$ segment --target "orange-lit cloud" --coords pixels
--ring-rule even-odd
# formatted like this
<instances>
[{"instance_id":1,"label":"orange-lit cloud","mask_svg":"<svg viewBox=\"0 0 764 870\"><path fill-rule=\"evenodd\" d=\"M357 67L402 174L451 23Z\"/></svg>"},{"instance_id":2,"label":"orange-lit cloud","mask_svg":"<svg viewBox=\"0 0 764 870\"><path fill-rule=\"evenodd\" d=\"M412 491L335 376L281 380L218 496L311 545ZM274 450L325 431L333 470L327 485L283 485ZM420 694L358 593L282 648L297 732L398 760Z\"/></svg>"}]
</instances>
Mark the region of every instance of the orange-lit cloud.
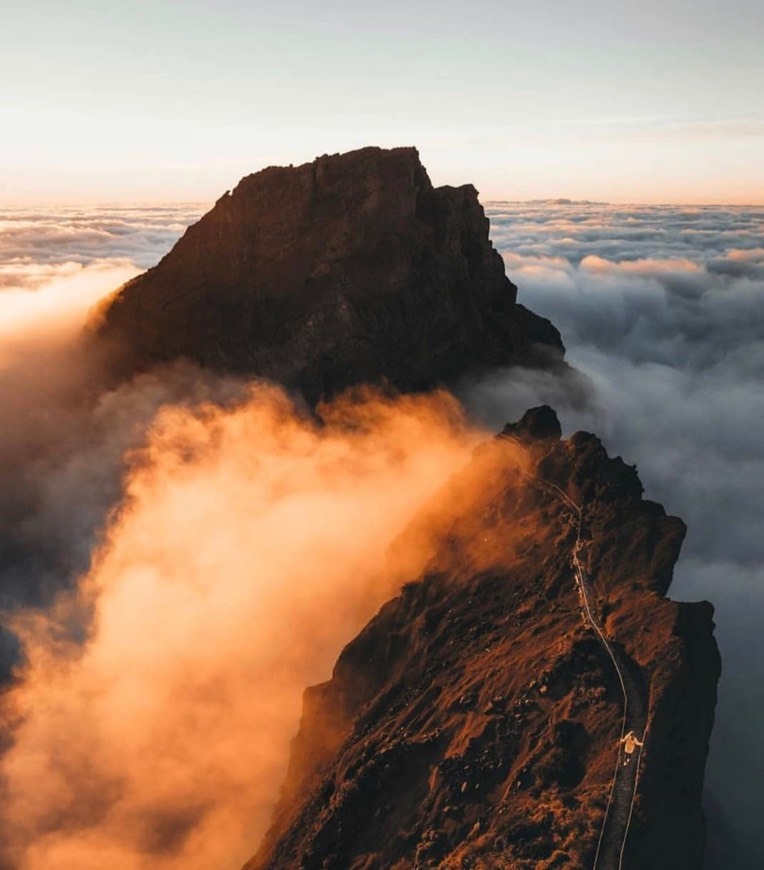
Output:
<instances>
[{"instance_id":1,"label":"orange-lit cloud","mask_svg":"<svg viewBox=\"0 0 764 870\"><path fill-rule=\"evenodd\" d=\"M70 345L75 332L79 331L87 311L110 291L137 273L135 266L128 260L103 260L84 266L78 263L10 265L0 266L0 284L4 274L8 274L10 286L0 292L0 369L8 366L17 355L29 352L32 347L42 341L64 345Z\"/></svg>"},{"instance_id":2,"label":"orange-lit cloud","mask_svg":"<svg viewBox=\"0 0 764 870\"><path fill-rule=\"evenodd\" d=\"M437 489L465 463L478 436L464 425L457 403L447 395L393 400L373 395L341 400L322 410L322 423L298 414L282 392L255 385L244 402L226 409L210 404L165 407L154 422L145 447L132 455L123 504L113 516L92 568L74 592L62 595L49 613L20 615L14 624L28 651L20 682L8 699L8 715L16 718L15 744L1 764L5 788L3 838L11 865L31 870L236 867L252 853L264 828L284 772L290 738L297 726L302 688L327 677L338 652L394 589L402 570L416 570L419 553L397 552L398 566L386 562L387 547ZM72 640L72 625L90 625L87 643Z\"/></svg>"}]
</instances>

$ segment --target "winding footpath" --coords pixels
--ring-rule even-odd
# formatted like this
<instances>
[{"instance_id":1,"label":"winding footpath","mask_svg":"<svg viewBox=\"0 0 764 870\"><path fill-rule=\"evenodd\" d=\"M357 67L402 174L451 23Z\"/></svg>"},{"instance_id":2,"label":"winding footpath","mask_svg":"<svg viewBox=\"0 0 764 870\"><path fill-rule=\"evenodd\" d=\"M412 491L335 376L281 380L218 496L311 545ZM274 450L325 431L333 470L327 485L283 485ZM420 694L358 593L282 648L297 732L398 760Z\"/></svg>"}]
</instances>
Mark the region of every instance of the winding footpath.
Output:
<instances>
[{"instance_id":1,"label":"winding footpath","mask_svg":"<svg viewBox=\"0 0 764 870\"><path fill-rule=\"evenodd\" d=\"M572 563L584 621L594 633L611 661L619 683L623 704L622 722L614 771L592 870L623 870L624 855L634 808L647 721L647 707L643 691L633 673L634 666L620 646L608 639L601 623L592 608L596 593L580 558L584 546L582 542L583 510L559 486L545 479L521 472L536 488L560 501L572 515L576 526L576 538L572 552ZM515 443L529 456L527 449L515 436L501 436ZM627 752L627 735L632 735L637 740L632 746L632 752Z\"/></svg>"}]
</instances>

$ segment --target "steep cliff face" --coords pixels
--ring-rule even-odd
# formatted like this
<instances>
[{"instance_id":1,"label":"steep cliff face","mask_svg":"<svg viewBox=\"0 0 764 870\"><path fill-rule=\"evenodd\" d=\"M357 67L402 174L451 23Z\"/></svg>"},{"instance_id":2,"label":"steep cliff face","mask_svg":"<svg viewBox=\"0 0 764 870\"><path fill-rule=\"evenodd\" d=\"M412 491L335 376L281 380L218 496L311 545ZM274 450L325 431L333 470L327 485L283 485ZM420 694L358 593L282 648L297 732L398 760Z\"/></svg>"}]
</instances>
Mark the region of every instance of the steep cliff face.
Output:
<instances>
[{"instance_id":1,"label":"steep cliff face","mask_svg":"<svg viewBox=\"0 0 764 870\"><path fill-rule=\"evenodd\" d=\"M427 572L409 583L342 652L330 681L306 691L302 724L293 745L289 772L270 832L246 870L285 868L548 868L700 868L703 848L702 780L720 667L709 603L679 604L664 598L685 532L683 523L643 497L636 470L608 456L596 436L581 432L562 442L555 414L537 409L479 450L422 521L403 536L426 536L432 555Z\"/></svg>"},{"instance_id":2,"label":"steep cliff face","mask_svg":"<svg viewBox=\"0 0 764 870\"><path fill-rule=\"evenodd\" d=\"M451 379L476 368L510 364L559 365L564 348L555 327L516 303L516 287L506 278L502 259L489 242L488 223L473 186L433 188L414 148L367 149L322 158L299 167L272 167L245 178L187 233L157 266L123 286L100 312L99 336L110 344L115 367L123 374L181 356L224 371L258 374L303 391L310 400L354 384L386 380L402 390L418 389Z\"/></svg>"}]
</instances>

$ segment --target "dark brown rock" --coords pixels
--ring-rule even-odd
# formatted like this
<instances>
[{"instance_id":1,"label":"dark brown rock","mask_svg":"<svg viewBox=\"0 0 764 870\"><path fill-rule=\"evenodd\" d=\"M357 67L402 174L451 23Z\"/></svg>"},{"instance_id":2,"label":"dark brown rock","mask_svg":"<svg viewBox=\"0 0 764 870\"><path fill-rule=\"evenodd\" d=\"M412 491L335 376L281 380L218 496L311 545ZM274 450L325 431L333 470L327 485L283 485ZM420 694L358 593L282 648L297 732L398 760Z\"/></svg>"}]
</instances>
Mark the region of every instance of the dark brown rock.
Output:
<instances>
[{"instance_id":1,"label":"dark brown rock","mask_svg":"<svg viewBox=\"0 0 764 870\"><path fill-rule=\"evenodd\" d=\"M518 422L506 424L502 432L503 436L516 438L522 441L528 440L532 441L549 439L558 441L562 435L561 425L555 411L546 404L535 408L529 409Z\"/></svg>"},{"instance_id":2,"label":"dark brown rock","mask_svg":"<svg viewBox=\"0 0 764 870\"><path fill-rule=\"evenodd\" d=\"M321 158L299 167L271 167L243 179L232 193L225 194L156 267L127 283L101 308L98 335L111 346L114 365L121 375L181 356L227 372L257 374L301 390L312 400L358 383L387 381L401 390L414 390L453 380L468 371L502 364L560 365L564 349L556 328L516 303L516 287L506 278L502 259L489 242L489 224L472 186L433 188L415 148L367 149Z\"/></svg>"}]
</instances>

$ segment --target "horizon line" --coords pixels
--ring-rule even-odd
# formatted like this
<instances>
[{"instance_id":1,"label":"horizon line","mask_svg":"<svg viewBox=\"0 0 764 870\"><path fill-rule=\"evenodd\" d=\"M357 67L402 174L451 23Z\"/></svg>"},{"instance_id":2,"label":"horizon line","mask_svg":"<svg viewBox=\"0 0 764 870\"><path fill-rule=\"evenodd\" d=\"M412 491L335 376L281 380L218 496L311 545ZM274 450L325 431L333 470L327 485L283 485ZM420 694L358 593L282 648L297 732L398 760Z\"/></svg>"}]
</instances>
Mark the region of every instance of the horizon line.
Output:
<instances>
[{"instance_id":1,"label":"horizon line","mask_svg":"<svg viewBox=\"0 0 764 870\"><path fill-rule=\"evenodd\" d=\"M656 201L634 200L596 200L562 197L538 197L525 199L493 197L479 200L484 207L507 205L599 206L679 207L706 208L764 208L764 201L750 202L716 201L676 201L666 200ZM5 211L68 209L103 208L140 209L170 207L214 206L224 193L211 200L201 199L124 200L70 201L31 201L26 204L0 204L0 214Z\"/></svg>"}]
</instances>

